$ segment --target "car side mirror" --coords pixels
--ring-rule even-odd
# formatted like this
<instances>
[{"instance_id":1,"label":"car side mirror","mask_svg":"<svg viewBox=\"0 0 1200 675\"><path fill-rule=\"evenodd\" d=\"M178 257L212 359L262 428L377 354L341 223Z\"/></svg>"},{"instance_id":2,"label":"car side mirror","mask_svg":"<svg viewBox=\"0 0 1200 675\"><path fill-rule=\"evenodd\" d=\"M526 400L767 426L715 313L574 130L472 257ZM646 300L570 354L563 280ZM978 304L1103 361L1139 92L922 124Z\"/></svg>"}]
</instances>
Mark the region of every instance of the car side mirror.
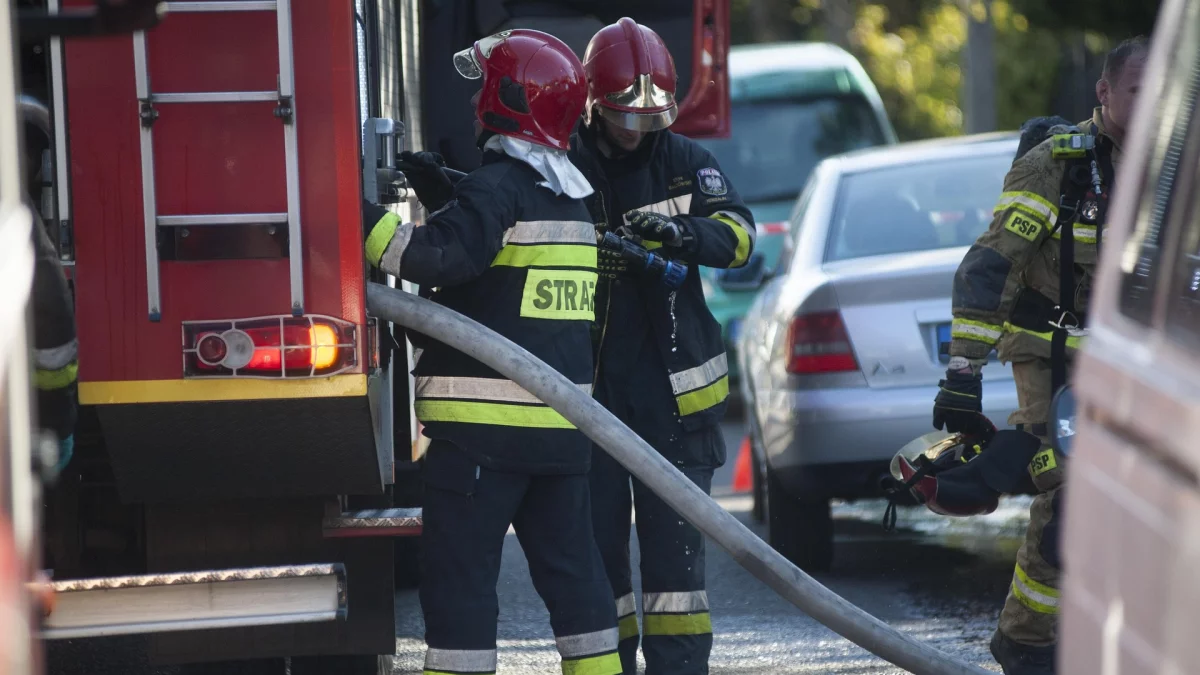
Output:
<instances>
[{"instance_id":1,"label":"car side mirror","mask_svg":"<svg viewBox=\"0 0 1200 675\"><path fill-rule=\"evenodd\" d=\"M716 283L724 290L728 292L741 292L757 290L764 284L768 276L765 267L765 257L762 253L754 252L745 265L739 268L722 269L716 273Z\"/></svg>"},{"instance_id":2,"label":"car side mirror","mask_svg":"<svg viewBox=\"0 0 1200 675\"><path fill-rule=\"evenodd\" d=\"M1053 427L1049 433L1051 445L1055 451L1064 456L1069 456L1074 437L1076 433L1076 401L1073 391L1072 386L1069 384L1062 387L1055 394L1051 402L1050 417L1053 422Z\"/></svg>"}]
</instances>

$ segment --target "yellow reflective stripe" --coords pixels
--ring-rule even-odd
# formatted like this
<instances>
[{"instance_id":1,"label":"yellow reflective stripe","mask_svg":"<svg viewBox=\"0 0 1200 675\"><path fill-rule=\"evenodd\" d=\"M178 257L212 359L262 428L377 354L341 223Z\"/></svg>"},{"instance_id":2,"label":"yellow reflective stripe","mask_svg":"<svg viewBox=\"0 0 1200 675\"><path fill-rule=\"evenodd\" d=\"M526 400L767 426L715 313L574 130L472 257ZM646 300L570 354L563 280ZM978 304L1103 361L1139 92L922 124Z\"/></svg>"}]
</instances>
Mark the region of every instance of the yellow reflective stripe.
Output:
<instances>
[{"instance_id":1,"label":"yellow reflective stripe","mask_svg":"<svg viewBox=\"0 0 1200 675\"><path fill-rule=\"evenodd\" d=\"M1044 449L1032 458L1029 467L1030 472L1033 477L1038 476L1046 472L1057 468L1057 462L1054 453L1052 449Z\"/></svg>"},{"instance_id":2,"label":"yellow reflective stripe","mask_svg":"<svg viewBox=\"0 0 1200 675\"><path fill-rule=\"evenodd\" d=\"M520 317L559 320L579 320L594 321L595 287L599 276L595 271L529 269L523 290L520 311Z\"/></svg>"},{"instance_id":3,"label":"yellow reflective stripe","mask_svg":"<svg viewBox=\"0 0 1200 675\"><path fill-rule=\"evenodd\" d=\"M1003 334L1003 327L974 320L955 318L952 323L951 334L952 338L958 338L982 342L988 344L995 344Z\"/></svg>"},{"instance_id":4,"label":"yellow reflective stripe","mask_svg":"<svg viewBox=\"0 0 1200 675\"><path fill-rule=\"evenodd\" d=\"M1096 244L1098 236L1098 230L1097 226L1076 224L1072 226L1072 232L1073 238L1076 242L1088 244ZM1053 238L1061 241L1061 234L1062 228L1058 228L1053 234Z\"/></svg>"},{"instance_id":5,"label":"yellow reflective stripe","mask_svg":"<svg viewBox=\"0 0 1200 675\"><path fill-rule=\"evenodd\" d=\"M723 376L712 384L705 387L676 397L677 403L681 416L685 416L699 412L717 405L726 399L729 393L728 376Z\"/></svg>"},{"instance_id":6,"label":"yellow reflective stripe","mask_svg":"<svg viewBox=\"0 0 1200 675\"><path fill-rule=\"evenodd\" d=\"M533 267L584 267L594 269L597 265L597 248L593 245L566 244L517 245L511 244L503 247L492 262L490 266Z\"/></svg>"},{"instance_id":7,"label":"yellow reflective stripe","mask_svg":"<svg viewBox=\"0 0 1200 675\"><path fill-rule=\"evenodd\" d=\"M1012 586L1013 593L1023 605L1036 612L1046 614L1057 614L1059 605L1059 590L1031 579L1025 572L1018 563L1015 567L1015 571Z\"/></svg>"},{"instance_id":8,"label":"yellow reflective stripe","mask_svg":"<svg viewBox=\"0 0 1200 675\"><path fill-rule=\"evenodd\" d=\"M642 247L649 251L659 248L663 246L662 242L645 240L642 243Z\"/></svg>"},{"instance_id":9,"label":"yellow reflective stripe","mask_svg":"<svg viewBox=\"0 0 1200 675\"><path fill-rule=\"evenodd\" d=\"M619 635L619 640L624 640L639 635L639 628L636 614L631 614L621 618L618 623Z\"/></svg>"},{"instance_id":10,"label":"yellow reflective stripe","mask_svg":"<svg viewBox=\"0 0 1200 675\"><path fill-rule=\"evenodd\" d=\"M646 636L657 635L700 635L712 633L711 618L709 611L692 614L646 614L643 618Z\"/></svg>"},{"instance_id":11,"label":"yellow reflective stripe","mask_svg":"<svg viewBox=\"0 0 1200 675\"><path fill-rule=\"evenodd\" d=\"M526 406L509 404L448 400L417 400L415 404L416 415L421 422L455 422L516 427L541 428L575 429L574 426L553 409L546 406Z\"/></svg>"},{"instance_id":12,"label":"yellow reflective stripe","mask_svg":"<svg viewBox=\"0 0 1200 675\"><path fill-rule=\"evenodd\" d=\"M713 219L726 224L733 230L737 241L733 260L729 266L732 267L739 267L745 264L748 259L751 248L750 236L746 229L739 223L726 215L719 213L712 216Z\"/></svg>"},{"instance_id":13,"label":"yellow reflective stripe","mask_svg":"<svg viewBox=\"0 0 1200 675\"><path fill-rule=\"evenodd\" d=\"M377 268L387 248L401 221L395 213L388 212L372 227L365 244L365 250L368 263Z\"/></svg>"},{"instance_id":14,"label":"yellow reflective stripe","mask_svg":"<svg viewBox=\"0 0 1200 675\"><path fill-rule=\"evenodd\" d=\"M618 652L614 652L575 660L562 660L562 675L620 675L623 670Z\"/></svg>"},{"instance_id":15,"label":"yellow reflective stripe","mask_svg":"<svg viewBox=\"0 0 1200 675\"><path fill-rule=\"evenodd\" d=\"M994 209L994 213L999 213L1011 207L1018 207L1032 215L1036 215L1049 226L1053 225L1057 218L1059 208L1037 193L1026 191L1008 191L1001 194Z\"/></svg>"},{"instance_id":16,"label":"yellow reflective stripe","mask_svg":"<svg viewBox=\"0 0 1200 675\"><path fill-rule=\"evenodd\" d=\"M74 362L55 370L47 370L35 369L35 373L34 380L36 388L40 390L53 390L65 388L76 381L78 376L78 363Z\"/></svg>"},{"instance_id":17,"label":"yellow reflective stripe","mask_svg":"<svg viewBox=\"0 0 1200 675\"><path fill-rule=\"evenodd\" d=\"M1016 333L1022 333L1034 336L1050 342L1053 338L1053 331L1041 332L1034 331L1016 326L1007 321L1004 325L1006 331ZM1077 349L1081 348L1083 341L1083 336L1068 336L1066 342L1066 346L1073 349Z\"/></svg>"}]
</instances>

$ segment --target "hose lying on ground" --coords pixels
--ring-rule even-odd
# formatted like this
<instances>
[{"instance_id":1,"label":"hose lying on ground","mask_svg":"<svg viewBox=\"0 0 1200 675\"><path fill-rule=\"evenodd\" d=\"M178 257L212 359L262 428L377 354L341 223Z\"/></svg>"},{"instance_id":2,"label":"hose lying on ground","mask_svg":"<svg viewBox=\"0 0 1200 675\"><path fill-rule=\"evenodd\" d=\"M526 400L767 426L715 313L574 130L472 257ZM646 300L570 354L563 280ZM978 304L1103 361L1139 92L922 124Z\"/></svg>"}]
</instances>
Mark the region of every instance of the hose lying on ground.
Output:
<instances>
[{"instance_id":1,"label":"hose lying on ground","mask_svg":"<svg viewBox=\"0 0 1200 675\"><path fill-rule=\"evenodd\" d=\"M545 402L592 439L679 514L724 549L749 572L813 618L858 645L892 663L920 675L983 675L987 672L957 660L894 629L834 593L793 565L697 487L656 451L576 385L519 346L470 319L437 304L403 291L372 283L366 289L370 314L428 335L488 365Z\"/></svg>"}]
</instances>

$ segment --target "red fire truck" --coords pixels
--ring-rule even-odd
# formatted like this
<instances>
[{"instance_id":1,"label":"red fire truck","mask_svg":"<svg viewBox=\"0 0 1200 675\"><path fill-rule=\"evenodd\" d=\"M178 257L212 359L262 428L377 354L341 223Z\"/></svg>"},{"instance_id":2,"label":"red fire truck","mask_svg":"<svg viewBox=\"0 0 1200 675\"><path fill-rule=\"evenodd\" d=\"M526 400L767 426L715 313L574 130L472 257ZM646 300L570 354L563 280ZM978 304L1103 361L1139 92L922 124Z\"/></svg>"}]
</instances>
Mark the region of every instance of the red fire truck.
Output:
<instances>
[{"instance_id":1,"label":"red fire truck","mask_svg":"<svg viewBox=\"0 0 1200 675\"><path fill-rule=\"evenodd\" d=\"M80 418L74 459L47 499L46 565L52 569L57 601L42 630L48 640L145 634L152 662L190 664L188 672L281 672L286 657L292 673L373 673L388 669L395 646L394 584L414 582L413 543L421 527L415 458L420 452L407 375L411 354L401 331L367 316L363 292L373 273L363 264L361 200L387 204L418 224L421 214L394 168L396 150L439 146L422 132L422 115L438 115L440 84L421 60L439 45L427 42L432 19L421 10L456 11L473 3L366 0L194 0L162 3L166 12L157 26L142 33L48 44L43 90L53 112L52 183L43 210L73 282L78 325ZM685 27L673 48L688 77L680 127L697 136L728 133L728 0L688 0L685 12L648 19ZM68 12L89 0L48 0L50 12ZM443 105L467 108L466 96Z\"/></svg>"}]
</instances>

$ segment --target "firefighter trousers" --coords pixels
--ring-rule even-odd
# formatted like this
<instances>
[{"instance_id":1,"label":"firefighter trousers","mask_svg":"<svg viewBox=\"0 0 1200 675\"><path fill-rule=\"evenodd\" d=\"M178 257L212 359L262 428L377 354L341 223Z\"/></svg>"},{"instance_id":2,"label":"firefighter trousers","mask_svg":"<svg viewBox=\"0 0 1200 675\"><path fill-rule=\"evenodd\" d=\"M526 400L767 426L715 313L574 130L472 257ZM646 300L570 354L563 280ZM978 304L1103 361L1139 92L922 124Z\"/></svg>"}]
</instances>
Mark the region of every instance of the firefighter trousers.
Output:
<instances>
[{"instance_id":1,"label":"firefighter trousers","mask_svg":"<svg viewBox=\"0 0 1200 675\"><path fill-rule=\"evenodd\" d=\"M1048 418L1052 395L1049 364L1045 359L1012 363L1020 408L1010 416L1009 423L1030 431L1041 438L1043 446L1028 467L1038 492L1032 503L1026 537L1018 553L1012 581L999 622L999 631L1017 643L1034 646L1048 646L1057 643L1057 623L1059 608L1060 555L1059 546L1063 517L1065 458L1054 452L1047 440L1045 424Z\"/></svg>"},{"instance_id":2,"label":"firefighter trousers","mask_svg":"<svg viewBox=\"0 0 1200 675\"><path fill-rule=\"evenodd\" d=\"M593 536L586 474L536 475L496 472L480 466L449 441L433 440L426 454L422 470L424 493L420 599L425 620L427 649L424 669L425 675L496 673L497 586L504 542L511 523L527 559L534 586L548 609L564 674L615 675L621 672L616 615L602 561Z\"/></svg>"},{"instance_id":3,"label":"firefighter trousers","mask_svg":"<svg viewBox=\"0 0 1200 675\"><path fill-rule=\"evenodd\" d=\"M617 607L621 661L626 675L637 674L636 657L640 639L647 675L707 675L713 637L705 580L705 537L597 446L593 452L590 479L594 528ZM725 461L724 441L717 426L686 433L674 414L675 402L663 365L655 367L653 355L645 352L629 372L658 376L651 382L623 383L602 377L595 390L595 398L708 494L714 470ZM631 511L636 510L636 530L639 544L642 599L642 623L640 636L633 588L630 555Z\"/></svg>"}]
</instances>

